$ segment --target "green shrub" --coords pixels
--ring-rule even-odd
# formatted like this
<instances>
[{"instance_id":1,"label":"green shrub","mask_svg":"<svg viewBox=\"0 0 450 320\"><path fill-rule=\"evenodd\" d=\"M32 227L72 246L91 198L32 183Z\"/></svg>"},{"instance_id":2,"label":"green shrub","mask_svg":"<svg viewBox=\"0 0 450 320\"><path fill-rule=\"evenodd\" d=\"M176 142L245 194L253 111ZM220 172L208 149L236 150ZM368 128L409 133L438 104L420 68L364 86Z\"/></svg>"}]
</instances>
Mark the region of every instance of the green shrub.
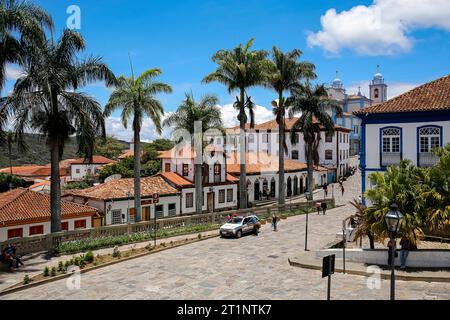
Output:
<instances>
[{"instance_id":1,"label":"green shrub","mask_svg":"<svg viewBox=\"0 0 450 320\"><path fill-rule=\"evenodd\" d=\"M51 270L51 275L52 277L56 276L56 271L57 273L56 268L57 267L52 267Z\"/></svg>"},{"instance_id":2,"label":"green shrub","mask_svg":"<svg viewBox=\"0 0 450 320\"><path fill-rule=\"evenodd\" d=\"M87 262L93 262L94 260L94 255L92 251L93 250L89 250L84 257L84 261Z\"/></svg>"},{"instance_id":3,"label":"green shrub","mask_svg":"<svg viewBox=\"0 0 450 320\"><path fill-rule=\"evenodd\" d=\"M23 280L23 284L25 284L25 285L29 283L30 281L29 275L27 274L25 274Z\"/></svg>"},{"instance_id":4,"label":"green shrub","mask_svg":"<svg viewBox=\"0 0 450 320\"><path fill-rule=\"evenodd\" d=\"M50 271L48 267L47 266L44 268L43 275L44 276L46 277L49 276Z\"/></svg>"},{"instance_id":5,"label":"green shrub","mask_svg":"<svg viewBox=\"0 0 450 320\"><path fill-rule=\"evenodd\" d=\"M63 261L60 261L58 264L58 269L56 269L60 272L64 271L64 265Z\"/></svg>"},{"instance_id":6,"label":"green shrub","mask_svg":"<svg viewBox=\"0 0 450 320\"><path fill-rule=\"evenodd\" d=\"M116 258L120 258L121 257L121 253L118 247L116 247L118 246L114 247L113 251L112 256Z\"/></svg>"}]
</instances>

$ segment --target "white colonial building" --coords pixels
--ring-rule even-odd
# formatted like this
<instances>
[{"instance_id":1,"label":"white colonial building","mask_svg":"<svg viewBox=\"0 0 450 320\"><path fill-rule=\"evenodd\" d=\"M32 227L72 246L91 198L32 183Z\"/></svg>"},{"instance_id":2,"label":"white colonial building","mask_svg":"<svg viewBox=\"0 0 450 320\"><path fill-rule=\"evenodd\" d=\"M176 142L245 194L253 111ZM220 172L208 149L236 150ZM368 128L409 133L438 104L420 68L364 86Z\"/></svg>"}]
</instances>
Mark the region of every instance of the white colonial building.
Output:
<instances>
[{"instance_id":1,"label":"white colonial building","mask_svg":"<svg viewBox=\"0 0 450 320\"><path fill-rule=\"evenodd\" d=\"M134 178L124 178L106 182L90 188L77 190L68 190L63 197L66 200L77 203L88 205L97 209L102 218L102 225L107 225L129 223L135 221L134 197ZM181 214L180 197L178 190L174 188L160 175L149 177L145 177L141 178L141 196L142 220L147 221L154 217L159 218L173 217ZM159 199L156 204L153 200L154 193L158 195Z\"/></svg>"},{"instance_id":2,"label":"white colonial building","mask_svg":"<svg viewBox=\"0 0 450 320\"><path fill-rule=\"evenodd\" d=\"M201 195L203 200L202 211L209 212L236 208L237 204L237 179L227 173L227 163L223 149L221 146L210 145L205 148L203 156L202 173L203 194ZM162 177L180 192L181 209L183 214L195 213L195 198L196 196L194 182L194 167L195 153L194 149L189 146L180 146L160 153L159 158L162 159Z\"/></svg>"},{"instance_id":3,"label":"white colonial building","mask_svg":"<svg viewBox=\"0 0 450 320\"><path fill-rule=\"evenodd\" d=\"M386 102L360 110L354 113L361 119L361 131L362 143L360 164L362 179L362 194L370 187L368 176L371 172L385 171L388 166L396 165L403 159L409 159L415 166L430 166L436 163L437 158L433 153L433 149L450 143L450 75L449 75L418 87Z\"/></svg>"},{"instance_id":4,"label":"white colonial building","mask_svg":"<svg viewBox=\"0 0 450 320\"><path fill-rule=\"evenodd\" d=\"M336 125L334 134L328 135L324 129L321 133L321 140L319 146L319 165L328 169L327 182L334 182L347 173L349 168L350 148L350 139L349 135L351 130L338 125ZM278 125L275 119L261 124L256 124L253 129L246 125L246 152L266 153L272 156L278 157L279 153L278 136ZM285 157L286 160L292 160L304 164L306 161L304 150L304 141L301 132L297 132L297 144L292 144L290 138L292 127L298 118L293 118L285 120L285 130L287 150ZM226 149L227 153L236 152L240 152L239 141L239 126L227 129Z\"/></svg>"}]
</instances>

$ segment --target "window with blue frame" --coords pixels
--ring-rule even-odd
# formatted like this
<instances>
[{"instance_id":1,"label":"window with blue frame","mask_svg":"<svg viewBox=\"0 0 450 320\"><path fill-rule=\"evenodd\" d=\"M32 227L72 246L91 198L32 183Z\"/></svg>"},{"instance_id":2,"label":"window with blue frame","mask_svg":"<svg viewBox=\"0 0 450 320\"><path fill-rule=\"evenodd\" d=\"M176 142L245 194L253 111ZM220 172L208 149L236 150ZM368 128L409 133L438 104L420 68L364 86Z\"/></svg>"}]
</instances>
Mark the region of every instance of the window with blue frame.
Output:
<instances>
[{"instance_id":1,"label":"window with blue frame","mask_svg":"<svg viewBox=\"0 0 450 320\"><path fill-rule=\"evenodd\" d=\"M401 129L394 127L390 127L386 128L381 128L381 135L381 166L397 165L401 159Z\"/></svg>"},{"instance_id":2,"label":"window with blue frame","mask_svg":"<svg viewBox=\"0 0 450 320\"><path fill-rule=\"evenodd\" d=\"M441 140L442 128L437 126L418 127L418 140L419 144L418 157L418 166L432 166L438 161L438 157L433 153L434 149L435 149L441 146Z\"/></svg>"}]
</instances>

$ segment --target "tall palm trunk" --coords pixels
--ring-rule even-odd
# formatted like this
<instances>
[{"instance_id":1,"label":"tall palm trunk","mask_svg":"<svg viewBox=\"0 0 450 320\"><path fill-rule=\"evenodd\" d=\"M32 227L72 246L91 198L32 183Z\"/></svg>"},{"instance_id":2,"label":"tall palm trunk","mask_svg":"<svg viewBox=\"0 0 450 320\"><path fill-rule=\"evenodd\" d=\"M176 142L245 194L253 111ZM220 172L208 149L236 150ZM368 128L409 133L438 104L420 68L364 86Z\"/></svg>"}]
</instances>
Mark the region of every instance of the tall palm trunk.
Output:
<instances>
[{"instance_id":1,"label":"tall palm trunk","mask_svg":"<svg viewBox=\"0 0 450 320\"><path fill-rule=\"evenodd\" d=\"M239 189L239 206L241 210L247 208L247 201L246 178L246 149L245 128L246 120L244 106L244 95L245 91L242 87L240 90L240 111L241 116L239 120L240 120L240 166Z\"/></svg>"},{"instance_id":2,"label":"tall palm trunk","mask_svg":"<svg viewBox=\"0 0 450 320\"><path fill-rule=\"evenodd\" d=\"M50 138L51 165L51 187L50 191L51 213L51 231L52 233L61 231L61 192L60 187L59 156L59 144L58 138L52 137L54 138Z\"/></svg>"},{"instance_id":3,"label":"tall palm trunk","mask_svg":"<svg viewBox=\"0 0 450 320\"><path fill-rule=\"evenodd\" d=\"M141 207L141 185L140 181L141 163L140 140L140 123L139 118L135 113L133 122L134 134L134 198L135 218L135 222L139 222L142 220ZM155 213L156 215L156 210Z\"/></svg>"},{"instance_id":4,"label":"tall palm trunk","mask_svg":"<svg viewBox=\"0 0 450 320\"><path fill-rule=\"evenodd\" d=\"M9 162L10 170L10 174L13 175L12 162L12 145L10 141L8 141L8 152Z\"/></svg>"},{"instance_id":5,"label":"tall palm trunk","mask_svg":"<svg viewBox=\"0 0 450 320\"><path fill-rule=\"evenodd\" d=\"M284 147L285 139L285 121L284 123L285 114L284 104L281 92L279 95L279 110L280 114L279 129L279 193L278 202L281 206L285 204L286 190L285 176L284 167L284 159L285 151Z\"/></svg>"},{"instance_id":6,"label":"tall palm trunk","mask_svg":"<svg viewBox=\"0 0 450 320\"><path fill-rule=\"evenodd\" d=\"M307 142L305 143L307 166L307 170L308 182L307 186L308 190L308 195L307 199L309 200L313 200L313 174L314 170L313 159L313 149L312 142Z\"/></svg>"},{"instance_id":7,"label":"tall palm trunk","mask_svg":"<svg viewBox=\"0 0 450 320\"><path fill-rule=\"evenodd\" d=\"M194 184L195 182L195 195L196 193L195 202L196 214L201 214L202 212L202 208L204 199L203 199L202 172L202 164L200 163L201 164L196 163L194 166L194 171L195 179Z\"/></svg>"},{"instance_id":8,"label":"tall palm trunk","mask_svg":"<svg viewBox=\"0 0 450 320\"><path fill-rule=\"evenodd\" d=\"M51 155L51 187L50 191L51 219L51 232L57 232L61 231L61 190L59 166L60 156L60 142L58 137L58 133L50 133L49 142L50 149ZM58 97L57 92L54 88L49 88L51 99L52 115L57 118L53 120L55 124L59 122L58 115Z\"/></svg>"},{"instance_id":9,"label":"tall palm trunk","mask_svg":"<svg viewBox=\"0 0 450 320\"><path fill-rule=\"evenodd\" d=\"M194 121L194 147L195 155L194 162L195 196L195 208L196 214L202 214L202 207L204 199L203 198L203 170L202 166L203 162L203 150L202 146L203 140L202 129L202 125L201 121Z\"/></svg>"}]
</instances>

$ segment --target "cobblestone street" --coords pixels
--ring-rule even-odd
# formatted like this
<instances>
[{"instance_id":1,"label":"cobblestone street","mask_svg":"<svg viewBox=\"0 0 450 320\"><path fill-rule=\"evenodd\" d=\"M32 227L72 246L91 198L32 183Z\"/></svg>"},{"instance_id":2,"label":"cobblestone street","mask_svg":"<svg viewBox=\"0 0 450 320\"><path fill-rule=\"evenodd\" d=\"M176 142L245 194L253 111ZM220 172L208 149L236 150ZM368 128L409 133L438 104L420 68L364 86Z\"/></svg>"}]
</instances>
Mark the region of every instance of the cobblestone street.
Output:
<instances>
[{"instance_id":1,"label":"cobblestone street","mask_svg":"<svg viewBox=\"0 0 450 320\"><path fill-rule=\"evenodd\" d=\"M321 278L321 271L291 267L288 263L288 258L304 250L305 232L305 216L296 216L279 222L279 232L273 232L268 224L264 225L259 236L248 235L238 239L229 239L215 238L180 247L86 273L81 275L81 287L77 290L68 290L65 279L4 296L1 299L326 299L327 278ZM335 274L332 278L331 299L389 299L389 281L380 280L380 288L369 289L367 277L343 274ZM334 240L341 227L342 220L354 211L349 204L327 211L327 215L309 214L308 249L315 250ZM450 299L450 283L433 283L409 281L396 281L396 299ZM346 193L343 198L337 193L337 203L341 204L358 195L360 182L358 174L345 182Z\"/></svg>"}]
</instances>

